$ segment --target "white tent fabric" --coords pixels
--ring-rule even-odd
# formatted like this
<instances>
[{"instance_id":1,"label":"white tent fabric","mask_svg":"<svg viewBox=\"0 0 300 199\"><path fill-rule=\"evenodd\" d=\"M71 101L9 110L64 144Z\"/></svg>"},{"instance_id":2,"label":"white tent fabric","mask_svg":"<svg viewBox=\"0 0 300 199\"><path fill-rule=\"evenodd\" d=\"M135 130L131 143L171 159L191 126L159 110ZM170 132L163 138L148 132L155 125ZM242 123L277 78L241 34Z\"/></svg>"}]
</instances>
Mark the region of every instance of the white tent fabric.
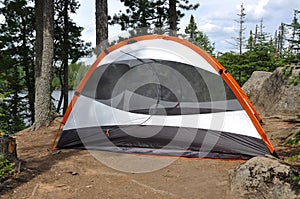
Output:
<instances>
[{"instance_id":1,"label":"white tent fabric","mask_svg":"<svg viewBox=\"0 0 300 199\"><path fill-rule=\"evenodd\" d=\"M201 56L191 49L177 42L168 40L160 39L150 40L141 41L124 46L119 49L108 54L99 64L99 66L110 63L126 60L132 60L133 57L136 57L140 59L156 59L172 61L186 64L195 66L203 69L215 74L218 74L216 70Z\"/></svg>"},{"instance_id":2,"label":"white tent fabric","mask_svg":"<svg viewBox=\"0 0 300 199\"><path fill-rule=\"evenodd\" d=\"M150 115L132 113L117 109L111 107L84 96L81 96L76 103L70 116L68 117L70 118L65 125L64 130L71 129L75 127L79 129L88 127L124 125L128 125L169 126L178 127L199 128L203 129L229 132L237 134L251 136L251 137L260 138L260 137L250 119L244 110L227 112L204 114L184 115L168 116Z\"/></svg>"}]
</instances>

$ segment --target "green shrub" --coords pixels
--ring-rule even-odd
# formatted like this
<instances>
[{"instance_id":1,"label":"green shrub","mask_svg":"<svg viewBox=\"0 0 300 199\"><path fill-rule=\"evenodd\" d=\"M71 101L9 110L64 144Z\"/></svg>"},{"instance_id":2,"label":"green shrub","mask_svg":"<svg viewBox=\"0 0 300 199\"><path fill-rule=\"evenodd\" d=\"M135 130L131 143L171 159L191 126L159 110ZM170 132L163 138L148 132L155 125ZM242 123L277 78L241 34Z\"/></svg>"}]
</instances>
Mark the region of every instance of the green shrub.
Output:
<instances>
[{"instance_id":1,"label":"green shrub","mask_svg":"<svg viewBox=\"0 0 300 199\"><path fill-rule=\"evenodd\" d=\"M296 153L298 154L288 157L287 161L289 162L293 162L297 160L300 160L300 152Z\"/></svg>"},{"instance_id":2,"label":"green shrub","mask_svg":"<svg viewBox=\"0 0 300 199\"><path fill-rule=\"evenodd\" d=\"M5 159L4 158L1 154L0 156L0 182L2 182L14 173L14 169L15 163L12 163Z\"/></svg>"},{"instance_id":3,"label":"green shrub","mask_svg":"<svg viewBox=\"0 0 300 199\"><path fill-rule=\"evenodd\" d=\"M298 132L297 132L293 138L285 142L284 145L287 145L296 146L297 144L300 140L300 131Z\"/></svg>"},{"instance_id":4,"label":"green shrub","mask_svg":"<svg viewBox=\"0 0 300 199\"><path fill-rule=\"evenodd\" d=\"M292 179L294 181L298 184L296 185L300 185L300 175L298 176L293 176Z\"/></svg>"}]
</instances>

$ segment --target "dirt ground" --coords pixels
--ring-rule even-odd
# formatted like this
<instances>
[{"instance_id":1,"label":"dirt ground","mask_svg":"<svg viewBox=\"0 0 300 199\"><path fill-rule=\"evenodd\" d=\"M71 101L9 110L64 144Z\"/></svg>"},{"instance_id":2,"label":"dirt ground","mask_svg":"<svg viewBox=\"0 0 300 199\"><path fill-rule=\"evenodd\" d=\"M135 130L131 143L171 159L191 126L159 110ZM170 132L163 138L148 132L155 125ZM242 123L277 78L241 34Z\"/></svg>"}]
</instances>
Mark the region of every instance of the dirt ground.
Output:
<instances>
[{"instance_id":1,"label":"dirt ground","mask_svg":"<svg viewBox=\"0 0 300 199\"><path fill-rule=\"evenodd\" d=\"M53 153L48 150L51 146L54 137L57 131L59 125L59 121L54 121L50 127L41 129L37 132L31 132L25 130L15 135L17 141L18 151L18 155L22 162L21 172L5 184L4 190L2 190L0 198L54 198L56 199L65 198L167 198L241 198L230 193L229 179L229 175L228 171L238 166L242 161L203 160L199 159L188 159L184 158L174 159L173 163L158 170L144 173L124 172L111 168L102 163L86 150L63 150ZM293 117L270 117L264 119L264 128L270 140L274 146L281 159L288 159L286 158L300 150L296 147L291 149L281 144L300 128L300 123L288 119ZM99 152L98 155L105 157L111 157L115 160L124 161L124 166L128 162L122 157L136 158L140 158L141 156L111 153L107 152ZM150 166L159 160L164 160L168 157L150 157L145 157L147 160L144 166ZM295 166L299 166L300 162L294 162Z\"/></svg>"}]
</instances>

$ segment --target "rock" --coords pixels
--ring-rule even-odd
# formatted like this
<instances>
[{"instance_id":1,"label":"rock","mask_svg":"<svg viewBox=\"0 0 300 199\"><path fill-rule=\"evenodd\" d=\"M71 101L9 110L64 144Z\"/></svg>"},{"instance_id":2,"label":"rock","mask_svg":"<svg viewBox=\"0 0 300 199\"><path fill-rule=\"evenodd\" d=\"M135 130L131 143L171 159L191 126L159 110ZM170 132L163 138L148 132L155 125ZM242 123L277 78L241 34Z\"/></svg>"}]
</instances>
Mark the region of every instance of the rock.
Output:
<instances>
[{"instance_id":1,"label":"rock","mask_svg":"<svg viewBox=\"0 0 300 199\"><path fill-rule=\"evenodd\" d=\"M266 116L275 115L283 115L298 114L300 107L300 95L299 97L300 89L300 84L294 86L289 84L289 79L290 79L296 76L300 73L300 69L294 69L292 75L289 77L283 74L282 73L282 68L278 68L271 74L267 72L256 71L252 75L242 88L259 113Z\"/></svg>"},{"instance_id":2,"label":"rock","mask_svg":"<svg viewBox=\"0 0 300 199\"><path fill-rule=\"evenodd\" d=\"M246 82L245 83L242 88L246 94L249 98L252 103L255 104L257 101L259 95L258 91L260 91L265 80L269 78L272 74L271 72L259 71L254 71L248 81Z\"/></svg>"},{"instance_id":3,"label":"rock","mask_svg":"<svg viewBox=\"0 0 300 199\"><path fill-rule=\"evenodd\" d=\"M267 198L290 199L299 197L299 185L297 185L295 181L292 180L292 177L300 174L296 169L289 165L277 159L266 157L255 157L240 165L235 169L230 171L230 177L231 191L244 197L249 198L256 198L260 199Z\"/></svg>"},{"instance_id":4,"label":"rock","mask_svg":"<svg viewBox=\"0 0 300 199\"><path fill-rule=\"evenodd\" d=\"M78 173L74 171L70 173L72 174L70 175L78 175Z\"/></svg>"}]
</instances>

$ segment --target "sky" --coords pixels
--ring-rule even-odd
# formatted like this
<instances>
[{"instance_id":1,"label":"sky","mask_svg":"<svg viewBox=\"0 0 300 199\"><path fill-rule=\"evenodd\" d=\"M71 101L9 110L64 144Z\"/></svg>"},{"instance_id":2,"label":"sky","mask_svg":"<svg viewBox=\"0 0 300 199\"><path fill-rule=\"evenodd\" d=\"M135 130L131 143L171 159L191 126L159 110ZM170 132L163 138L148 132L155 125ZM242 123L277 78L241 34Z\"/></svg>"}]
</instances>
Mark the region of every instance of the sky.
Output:
<instances>
[{"instance_id":1,"label":"sky","mask_svg":"<svg viewBox=\"0 0 300 199\"><path fill-rule=\"evenodd\" d=\"M300 0L211 0L207 1L203 0L189 0L193 3L200 3L200 6L197 10L185 12L185 17L180 22L179 26L180 30L179 32L183 32L189 21L191 15L194 15L198 28L206 34L215 45L216 51L224 52L231 51L238 51L232 44L234 42L232 38L238 35L237 31L239 24L233 20L238 19L237 13L239 13L241 4L243 3L246 15L245 29L246 39L249 34L249 31L255 29L255 25L260 23L262 18L265 28L265 32L269 33L273 36L276 30L282 22L286 23L290 23L293 17L293 9L300 9ZM76 15L72 15L72 17L77 24L85 28L84 29L82 39L95 45L95 21L94 12L95 14L94 0L79 0L81 5ZM108 0L108 14L112 16L120 10L123 9L123 4L118 0ZM109 26L109 37L113 37L117 36L121 33L121 29L119 25Z\"/></svg>"}]
</instances>

